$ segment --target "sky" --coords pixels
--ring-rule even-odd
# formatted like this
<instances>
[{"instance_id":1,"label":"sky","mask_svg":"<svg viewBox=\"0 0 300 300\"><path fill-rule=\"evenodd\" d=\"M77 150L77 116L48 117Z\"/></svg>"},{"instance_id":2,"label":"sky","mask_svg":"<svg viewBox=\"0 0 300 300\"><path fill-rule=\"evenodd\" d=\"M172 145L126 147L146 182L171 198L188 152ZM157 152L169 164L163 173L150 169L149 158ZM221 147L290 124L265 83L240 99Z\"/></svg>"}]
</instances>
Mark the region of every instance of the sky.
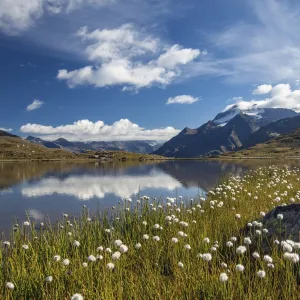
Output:
<instances>
[{"instance_id":1,"label":"sky","mask_svg":"<svg viewBox=\"0 0 300 300\"><path fill-rule=\"evenodd\" d=\"M300 112L300 36L298 32L300 25L300 3L296 0L190 0L186 1L176 0L0 0L0 129L25 137L31 135L53 140L62 137L75 141L118 140L167 140L176 135L185 127L196 128L215 117L218 112L231 108L235 104L242 108L248 108L255 104L260 107L288 108Z\"/></svg>"}]
</instances>

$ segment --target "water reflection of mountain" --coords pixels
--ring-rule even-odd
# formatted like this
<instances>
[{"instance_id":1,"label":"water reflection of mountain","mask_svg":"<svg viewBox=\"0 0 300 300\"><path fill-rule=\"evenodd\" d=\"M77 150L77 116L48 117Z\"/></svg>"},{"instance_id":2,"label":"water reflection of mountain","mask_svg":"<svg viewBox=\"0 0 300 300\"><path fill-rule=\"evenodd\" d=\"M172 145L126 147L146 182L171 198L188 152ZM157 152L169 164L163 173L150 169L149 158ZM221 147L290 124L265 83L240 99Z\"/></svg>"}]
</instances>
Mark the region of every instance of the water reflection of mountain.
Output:
<instances>
[{"instance_id":1,"label":"water reflection of mountain","mask_svg":"<svg viewBox=\"0 0 300 300\"><path fill-rule=\"evenodd\" d=\"M167 161L163 163L157 165L157 167L178 180L185 188L192 187L199 187L204 190L207 191L214 187L219 178L229 173L236 175L241 175L243 171L247 170L247 166L232 163L217 161Z\"/></svg>"}]
</instances>

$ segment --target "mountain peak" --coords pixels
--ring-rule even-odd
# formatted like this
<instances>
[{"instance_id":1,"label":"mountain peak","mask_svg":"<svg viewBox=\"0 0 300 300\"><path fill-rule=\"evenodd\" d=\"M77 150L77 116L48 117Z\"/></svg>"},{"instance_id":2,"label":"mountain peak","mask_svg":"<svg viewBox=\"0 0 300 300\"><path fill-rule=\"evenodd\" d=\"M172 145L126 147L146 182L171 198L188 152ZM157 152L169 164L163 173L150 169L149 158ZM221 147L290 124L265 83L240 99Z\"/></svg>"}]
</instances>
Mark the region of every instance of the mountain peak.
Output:
<instances>
[{"instance_id":1,"label":"mountain peak","mask_svg":"<svg viewBox=\"0 0 300 300\"><path fill-rule=\"evenodd\" d=\"M280 119L293 117L298 115L296 112L290 109L280 108L262 108L255 104L245 107L241 107L237 104L229 107L224 111L220 113L215 117L213 121L215 125L222 126L226 125L232 119L239 114L247 115L253 117L257 122L259 126L263 126L268 123L276 121Z\"/></svg>"}]
</instances>

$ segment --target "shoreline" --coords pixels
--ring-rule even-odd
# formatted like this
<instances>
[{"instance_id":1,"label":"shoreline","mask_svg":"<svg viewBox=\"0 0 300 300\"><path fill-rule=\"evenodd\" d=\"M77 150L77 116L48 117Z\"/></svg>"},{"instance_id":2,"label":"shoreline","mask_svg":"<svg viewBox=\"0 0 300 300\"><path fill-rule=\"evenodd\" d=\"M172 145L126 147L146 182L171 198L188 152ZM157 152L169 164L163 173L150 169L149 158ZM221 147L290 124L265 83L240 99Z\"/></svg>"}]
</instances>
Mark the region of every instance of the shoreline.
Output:
<instances>
[{"instance_id":1,"label":"shoreline","mask_svg":"<svg viewBox=\"0 0 300 300\"><path fill-rule=\"evenodd\" d=\"M190 158L154 158L132 159L128 159L124 160L120 159L116 160L103 160L87 158L78 158L66 159L62 158L44 159L0 159L0 162L60 162L58 161L65 162L99 162L103 163L108 162L135 162L158 161L201 161L218 160L222 161L241 160L264 160L262 159L271 160L281 159L284 160L300 160L300 156L286 156L282 157L278 156L272 157L267 156L257 157L224 157L212 157Z\"/></svg>"}]
</instances>

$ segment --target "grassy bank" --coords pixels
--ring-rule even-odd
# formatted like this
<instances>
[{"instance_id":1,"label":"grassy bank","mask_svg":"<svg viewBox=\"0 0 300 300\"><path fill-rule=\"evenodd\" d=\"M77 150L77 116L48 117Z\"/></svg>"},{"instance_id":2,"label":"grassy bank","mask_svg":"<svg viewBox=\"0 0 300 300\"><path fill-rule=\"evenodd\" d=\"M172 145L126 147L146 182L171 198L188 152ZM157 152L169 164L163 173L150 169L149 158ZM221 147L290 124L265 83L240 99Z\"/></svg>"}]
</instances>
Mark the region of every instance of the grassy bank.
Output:
<instances>
[{"instance_id":1,"label":"grassy bank","mask_svg":"<svg viewBox=\"0 0 300 300\"><path fill-rule=\"evenodd\" d=\"M46 224L21 223L16 227L10 238L2 241L7 243L2 245L0 281L1 299L71 299L72 295L79 293L86 299L299 299L300 294L293 271L295 267L299 273L299 264L284 259L280 245L274 244L270 258L265 258L260 245L261 235L254 235L249 237L253 244L257 244L255 250L260 254L260 258L254 258L253 253L240 230L248 223L260 218L260 213L269 211L274 206L289 202L292 197L299 203L300 193L299 170L286 168L266 167L250 172L242 178L226 177L221 184L208 194L208 199L204 201L199 197L193 200L187 199L150 199L146 197L136 200L129 199L107 212L92 216L84 206L81 217L75 218L65 216L55 225ZM274 201L276 197L281 197L279 202Z\"/></svg>"}]
</instances>

